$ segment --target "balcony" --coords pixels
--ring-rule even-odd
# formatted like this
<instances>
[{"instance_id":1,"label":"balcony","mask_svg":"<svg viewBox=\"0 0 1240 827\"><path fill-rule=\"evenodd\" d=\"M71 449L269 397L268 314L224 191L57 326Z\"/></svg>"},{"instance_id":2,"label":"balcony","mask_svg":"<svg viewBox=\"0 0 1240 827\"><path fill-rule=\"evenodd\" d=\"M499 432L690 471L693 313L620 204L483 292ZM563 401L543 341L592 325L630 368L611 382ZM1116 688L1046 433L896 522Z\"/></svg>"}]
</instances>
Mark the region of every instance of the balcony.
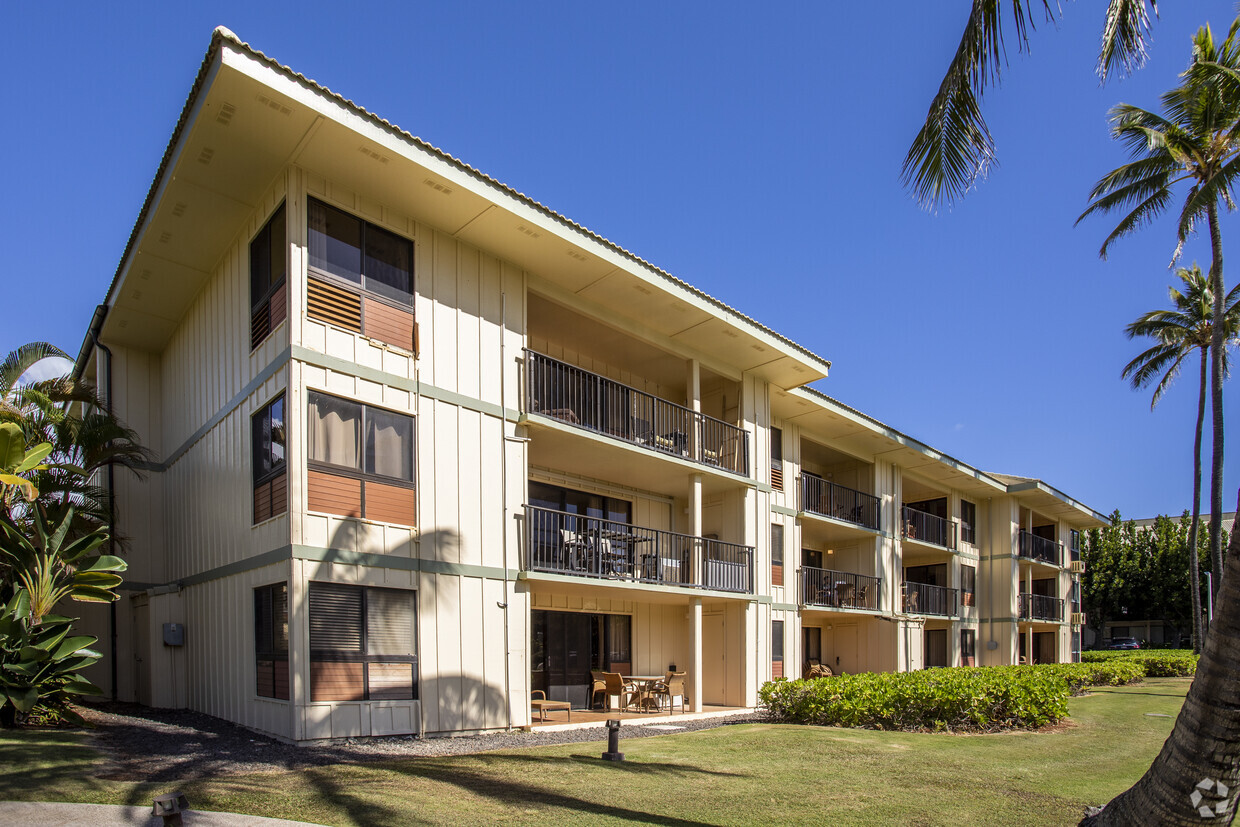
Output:
<instances>
[{"instance_id":1,"label":"balcony","mask_svg":"<svg viewBox=\"0 0 1240 827\"><path fill-rule=\"evenodd\" d=\"M527 505L525 509L526 533L524 570L597 579L753 594L753 551L751 547Z\"/></svg>"},{"instance_id":2,"label":"balcony","mask_svg":"<svg viewBox=\"0 0 1240 827\"><path fill-rule=\"evenodd\" d=\"M527 413L536 414L656 452L677 457L742 476L748 477L748 433L736 426L541 354L526 350L525 407Z\"/></svg>"},{"instance_id":3,"label":"balcony","mask_svg":"<svg viewBox=\"0 0 1240 827\"><path fill-rule=\"evenodd\" d=\"M802 473L801 478L801 507L804 511L849 523L877 531L880 524L880 501L877 497L839 485L808 473Z\"/></svg>"},{"instance_id":4,"label":"balcony","mask_svg":"<svg viewBox=\"0 0 1240 827\"><path fill-rule=\"evenodd\" d=\"M1018 597L1020 620L1027 620L1057 622L1062 622L1064 618L1064 600L1060 598L1027 593L1020 593Z\"/></svg>"},{"instance_id":5,"label":"balcony","mask_svg":"<svg viewBox=\"0 0 1240 827\"><path fill-rule=\"evenodd\" d=\"M1063 544L1040 537L1021 529L1019 535L1019 557L1057 567L1062 566L1063 554Z\"/></svg>"},{"instance_id":6,"label":"balcony","mask_svg":"<svg viewBox=\"0 0 1240 827\"><path fill-rule=\"evenodd\" d=\"M801 605L831 608L845 608L878 611L880 595L880 578L860 574L803 566L801 570Z\"/></svg>"},{"instance_id":7,"label":"balcony","mask_svg":"<svg viewBox=\"0 0 1240 827\"><path fill-rule=\"evenodd\" d=\"M953 522L906 506L902 508L902 536L908 539L939 546L952 550L956 550L956 527Z\"/></svg>"},{"instance_id":8,"label":"balcony","mask_svg":"<svg viewBox=\"0 0 1240 827\"><path fill-rule=\"evenodd\" d=\"M958 589L943 587L928 584L906 581L902 585L902 609L907 614L952 617L958 615Z\"/></svg>"}]
</instances>

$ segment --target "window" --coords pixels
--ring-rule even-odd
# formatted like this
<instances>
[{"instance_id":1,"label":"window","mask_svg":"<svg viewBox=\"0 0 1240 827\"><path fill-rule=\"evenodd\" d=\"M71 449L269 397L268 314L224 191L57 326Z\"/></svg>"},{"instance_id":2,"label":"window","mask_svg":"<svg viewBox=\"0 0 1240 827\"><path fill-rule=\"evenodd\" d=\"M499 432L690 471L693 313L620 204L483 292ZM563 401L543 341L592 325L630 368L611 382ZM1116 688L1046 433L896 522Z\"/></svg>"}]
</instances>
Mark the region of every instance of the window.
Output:
<instances>
[{"instance_id":1,"label":"window","mask_svg":"<svg viewBox=\"0 0 1240 827\"><path fill-rule=\"evenodd\" d=\"M254 589L254 617L256 672L256 694L262 697L289 700L287 584L280 583Z\"/></svg>"},{"instance_id":2,"label":"window","mask_svg":"<svg viewBox=\"0 0 1240 827\"><path fill-rule=\"evenodd\" d=\"M772 586L783 586L784 530L784 526L777 524L771 524L771 578Z\"/></svg>"},{"instance_id":3,"label":"window","mask_svg":"<svg viewBox=\"0 0 1240 827\"><path fill-rule=\"evenodd\" d=\"M975 606L975 600L976 566L961 564L961 602L963 606Z\"/></svg>"},{"instance_id":4,"label":"window","mask_svg":"<svg viewBox=\"0 0 1240 827\"><path fill-rule=\"evenodd\" d=\"M325 583L311 583L309 589L311 701L413 700L417 698L417 680L415 592Z\"/></svg>"},{"instance_id":5,"label":"window","mask_svg":"<svg viewBox=\"0 0 1240 827\"><path fill-rule=\"evenodd\" d=\"M944 629L929 629L924 631L924 641L923 664L925 668L948 667L948 631Z\"/></svg>"},{"instance_id":6,"label":"window","mask_svg":"<svg viewBox=\"0 0 1240 827\"><path fill-rule=\"evenodd\" d=\"M253 499L253 522L257 524L287 511L286 440L284 398L282 394L252 415L252 467L254 494Z\"/></svg>"},{"instance_id":7,"label":"window","mask_svg":"<svg viewBox=\"0 0 1240 827\"><path fill-rule=\"evenodd\" d=\"M976 631L969 629L962 629L960 632L961 666L976 666Z\"/></svg>"},{"instance_id":8,"label":"window","mask_svg":"<svg viewBox=\"0 0 1240 827\"><path fill-rule=\"evenodd\" d=\"M772 427L770 431L771 447L771 485L775 490L783 491L783 466L782 429Z\"/></svg>"},{"instance_id":9,"label":"window","mask_svg":"<svg viewBox=\"0 0 1240 827\"><path fill-rule=\"evenodd\" d=\"M413 303L413 246L412 242L312 198L308 204L308 230L309 266L316 271L350 282L369 292L406 304Z\"/></svg>"},{"instance_id":10,"label":"window","mask_svg":"<svg viewBox=\"0 0 1240 827\"><path fill-rule=\"evenodd\" d=\"M251 349L257 347L286 316L285 288L287 265L287 244L285 210L283 203L250 243L251 319Z\"/></svg>"},{"instance_id":11,"label":"window","mask_svg":"<svg viewBox=\"0 0 1240 827\"><path fill-rule=\"evenodd\" d=\"M960 505L961 535L961 541L976 545L976 504L965 500L961 500Z\"/></svg>"},{"instance_id":12,"label":"window","mask_svg":"<svg viewBox=\"0 0 1240 827\"><path fill-rule=\"evenodd\" d=\"M313 391L308 394L309 419L308 440L309 477L308 503L311 510L410 525L414 524L414 422L412 417Z\"/></svg>"},{"instance_id":13,"label":"window","mask_svg":"<svg viewBox=\"0 0 1240 827\"><path fill-rule=\"evenodd\" d=\"M1073 528L1070 532L1070 561L1075 562L1080 560L1080 531Z\"/></svg>"},{"instance_id":14,"label":"window","mask_svg":"<svg viewBox=\"0 0 1240 827\"><path fill-rule=\"evenodd\" d=\"M784 621L780 620L772 620L772 642L771 646L772 656L772 678L779 678L784 677L783 665L784 657Z\"/></svg>"}]
</instances>

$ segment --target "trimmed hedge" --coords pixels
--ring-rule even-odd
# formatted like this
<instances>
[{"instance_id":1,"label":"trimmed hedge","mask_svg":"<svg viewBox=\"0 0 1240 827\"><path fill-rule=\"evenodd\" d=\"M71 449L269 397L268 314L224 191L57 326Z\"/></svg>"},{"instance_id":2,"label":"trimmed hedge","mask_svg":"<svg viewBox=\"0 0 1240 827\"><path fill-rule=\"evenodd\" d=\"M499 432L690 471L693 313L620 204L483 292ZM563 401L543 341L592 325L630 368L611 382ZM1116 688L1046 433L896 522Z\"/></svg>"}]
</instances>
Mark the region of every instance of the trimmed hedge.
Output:
<instances>
[{"instance_id":1,"label":"trimmed hedge","mask_svg":"<svg viewBox=\"0 0 1240 827\"><path fill-rule=\"evenodd\" d=\"M1130 659L1097 663L945 668L899 673L864 673L806 680L778 680L764 684L758 696L772 720L814 725L907 730L990 731L1035 728L1059 721L1067 715L1068 696L1082 693L1087 686L1123 685L1140 681L1146 673L1144 664Z\"/></svg>"},{"instance_id":2,"label":"trimmed hedge","mask_svg":"<svg viewBox=\"0 0 1240 827\"><path fill-rule=\"evenodd\" d=\"M962 667L899 673L866 673L808 680L779 680L765 684L759 692L760 701L773 719L792 723L880 729L990 731L1018 728L1033 728L1056 722L1067 715L1068 684L1063 676L1038 668L1009 666L980 668Z\"/></svg>"},{"instance_id":3,"label":"trimmed hedge","mask_svg":"<svg viewBox=\"0 0 1240 827\"><path fill-rule=\"evenodd\" d=\"M1145 670L1145 675L1149 677L1193 677L1195 673L1199 657L1190 650L1117 650L1084 652L1081 660L1086 663L1106 663L1125 662L1141 664Z\"/></svg>"}]
</instances>

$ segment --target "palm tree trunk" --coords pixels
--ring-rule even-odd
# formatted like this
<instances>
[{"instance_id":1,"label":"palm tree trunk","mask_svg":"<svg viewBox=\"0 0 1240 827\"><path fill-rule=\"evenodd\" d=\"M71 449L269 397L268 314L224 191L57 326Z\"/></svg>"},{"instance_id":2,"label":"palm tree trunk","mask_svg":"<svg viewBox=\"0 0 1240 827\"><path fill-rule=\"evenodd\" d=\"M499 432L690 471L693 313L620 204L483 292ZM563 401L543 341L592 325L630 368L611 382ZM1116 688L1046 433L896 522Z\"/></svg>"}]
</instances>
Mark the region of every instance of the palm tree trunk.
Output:
<instances>
[{"instance_id":1,"label":"palm tree trunk","mask_svg":"<svg viewBox=\"0 0 1240 827\"><path fill-rule=\"evenodd\" d=\"M1240 533L1233 522L1227 565L1220 584L1221 600L1217 602L1215 620L1207 634L1196 674L1174 728L1152 765L1135 785L1111 801L1101 812L1080 822L1081 827L1139 827L1160 825L1228 825L1232 820L1240 785L1240 682L1235 679L1240 660ZM1199 783L1206 780L1225 785L1228 791L1222 813L1204 817L1190 798ZM1220 799L1207 793L1200 803L1219 804Z\"/></svg>"},{"instance_id":2,"label":"palm tree trunk","mask_svg":"<svg viewBox=\"0 0 1240 827\"><path fill-rule=\"evenodd\" d=\"M1209 360L1208 352L1202 349L1201 358L1198 407L1193 452L1193 477L1192 516L1188 536L1191 600L1193 652L1200 654L1204 638L1204 630L1201 607L1200 570L1198 547L1198 534L1200 522L1201 448L1208 380Z\"/></svg>"},{"instance_id":3,"label":"palm tree trunk","mask_svg":"<svg viewBox=\"0 0 1240 827\"><path fill-rule=\"evenodd\" d=\"M1210 540L1211 570L1213 574L1212 596L1217 607L1223 570L1222 547L1222 495L1224 439L1223 401L1224 313L1226 295L1224 290L1222 245L1217 199L1210 199L1208 214L1212 253L1211 277L1214 294L1211 351L1212 360L1211 383L1213 440L1212 452L1210 505L1211 509Z\"/></svg>"}]
</instances>

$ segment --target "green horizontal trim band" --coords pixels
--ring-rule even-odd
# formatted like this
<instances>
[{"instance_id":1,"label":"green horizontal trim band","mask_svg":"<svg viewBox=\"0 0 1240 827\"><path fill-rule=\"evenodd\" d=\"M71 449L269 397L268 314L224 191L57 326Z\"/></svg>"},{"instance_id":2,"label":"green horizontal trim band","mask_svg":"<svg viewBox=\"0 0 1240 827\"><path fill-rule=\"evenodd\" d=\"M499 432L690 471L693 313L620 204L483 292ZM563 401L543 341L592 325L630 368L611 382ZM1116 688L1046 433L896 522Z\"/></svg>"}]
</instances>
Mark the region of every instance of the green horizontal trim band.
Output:
<instances>
[{"instance_id":1,"label":"green horizontal trim band","mask_svg":"<svg viewBox=\"0 0 1240 827\"><path fill-rule=\"evenodd\" d=\"M771 605L772 610L794 612L798 610L799 608L797 604L781 603L772 602Z\"/></svg>"},{"instance_id":2,"label":"green horizontal trim band","mask_svg":"<svg viewBox=\"0 0 1240 827\"><path fill-rule=\"evenodd\" d=\"M291 557L312 561L411 571L420 571L435 574L496 579L516 579L520 571L509 569L506 577L504 568L446 562L363 552L298 545L293 545Z\"/></svg>"},{"instance_id":3,"label":"green horizontal trim band","mask_svg":"<svg viewBox=\"0 0 1240 827\"><path fill-rule=\"evenodd\" d=\"M798 513L795 509L791 509L786 507L772 504L770 508L772 512L786 516L797 517Z\"/></svg>"},{"instance_id":4,"label":"green horizontal trim band","mask_svg":"<svg viewBox=\"0 0 1240 827\"><path fill-rule=\"evenodd\" d=\"M246 400L252 393L260 387L288 362L290 355L290 348L285 348L265 367L218 411L212 416L162 462L149 464L144 469L157 473L166 471L187 452L194 444L205 436Z\"/></svg>"},{"instance_id":5,"label":"green horizontal trim band","mask_svg":"<svg viewBox=\"0 0 1240 827\"><path fill-rule=\"evenodd\" d=\"M515 422L520 419L520 412L442 388L328 355L300 346L293 346L292 357L301 362L332 371L350 375L376 383L404 390L426 397Z\"/></svg>"}]
</instances>

